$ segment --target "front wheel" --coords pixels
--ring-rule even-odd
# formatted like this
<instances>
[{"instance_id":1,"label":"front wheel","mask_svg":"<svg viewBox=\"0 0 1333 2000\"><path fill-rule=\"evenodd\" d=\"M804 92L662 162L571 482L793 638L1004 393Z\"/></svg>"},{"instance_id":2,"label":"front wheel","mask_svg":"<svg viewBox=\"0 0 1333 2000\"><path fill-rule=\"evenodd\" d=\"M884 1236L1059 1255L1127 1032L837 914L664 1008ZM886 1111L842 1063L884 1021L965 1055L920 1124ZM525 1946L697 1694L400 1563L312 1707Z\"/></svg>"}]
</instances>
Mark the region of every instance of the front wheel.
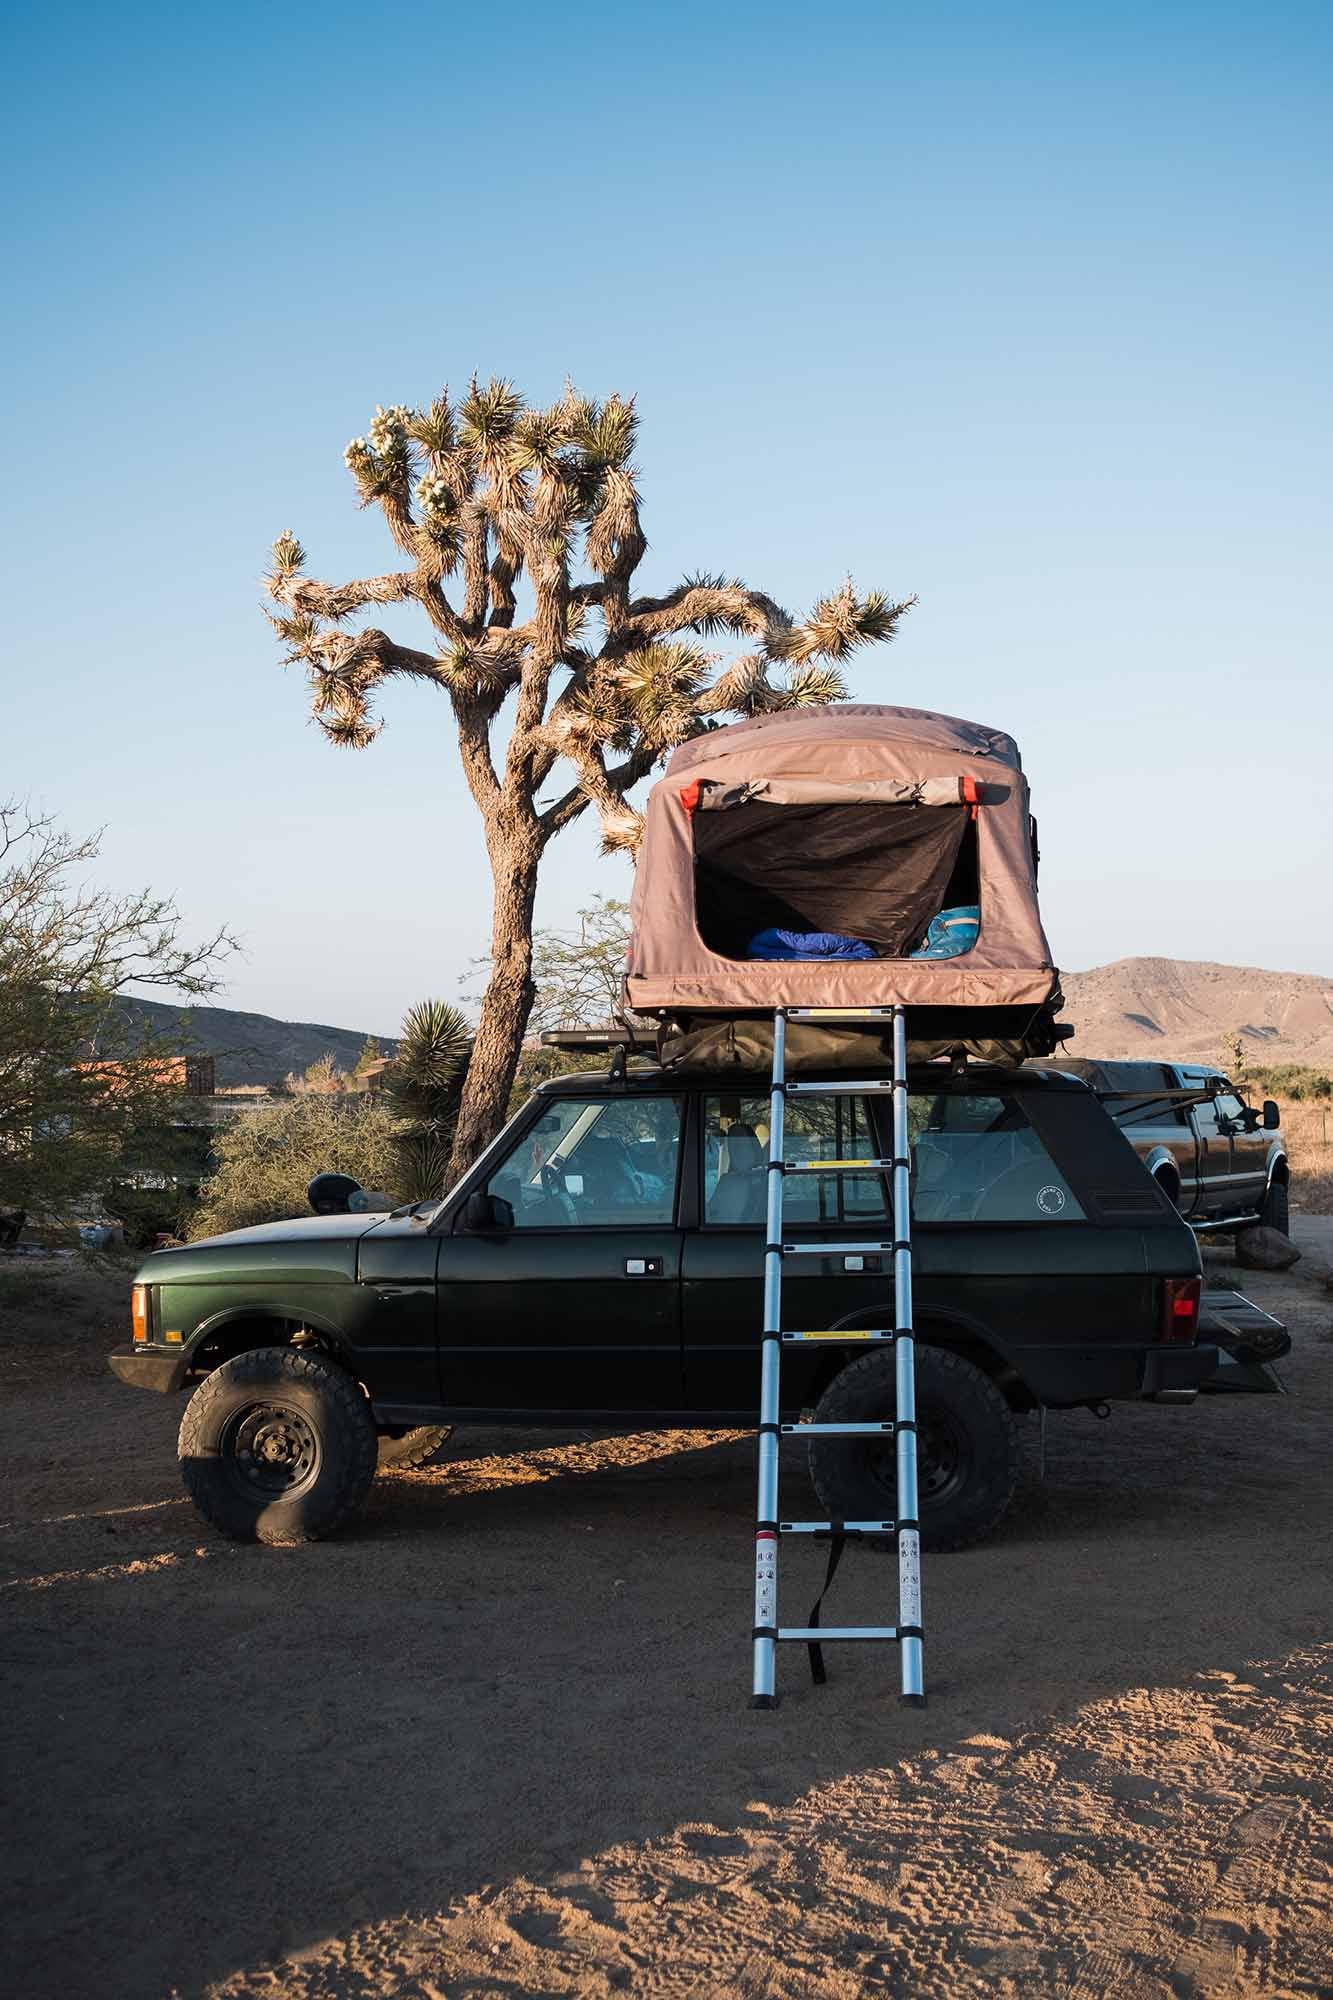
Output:
<instances>
[{"instance_id":1,"label":"front wheel","mask_svg":"<svg viewBox=\"0 0 1333 2000\"><path fill-rule=\"evenodd\" d=\"M982 1539L994 1529L1010 1505L1018 1477L1019 1447L1015 1420L1003 1395L979 1367L948 1350L926 1346L916 1351L918 1510L923 1548L937 1551L961 1549ZM830 1519L893 1519L897 1512L895 1440L888 1433L881 1439L816 1437L809 1445L810 1474L817 1493ZM829 1385L815 1411L816 1423L860 1422L893 1417L896 1407L894 1356L887 1348L852 1361Z\"/></svg>"},{"instance_id":2,"label":"front wheel","mask_svg":"<svg viewBox=\"0 0 1333 2000\"><path fill-rule=\"evenodd\" d=\"M213 1526L232 1539L265 1542L315 1541L333 1533L357 1512L364 1501L376 1470L377 1440L369 1405L355 1381L325 1355L288 1347L268 1347L240 1354L211 1373L195 1392L185 1410L177 1443L184 1481L197 1508Z\"/></svg>"},{"instance_id":3,"label":"front wheel","mask_svg":"<svg viewBox=\"0 0 1333 2000\"><path fill-rule=\"evenodd\" d=\"M1269 1186L1260 1213L1261 1225L1274 1229L1285 1236L1289 1236L1289 1190L1286 1178L1278 1177Z\"/></svg>"}]
</instances>

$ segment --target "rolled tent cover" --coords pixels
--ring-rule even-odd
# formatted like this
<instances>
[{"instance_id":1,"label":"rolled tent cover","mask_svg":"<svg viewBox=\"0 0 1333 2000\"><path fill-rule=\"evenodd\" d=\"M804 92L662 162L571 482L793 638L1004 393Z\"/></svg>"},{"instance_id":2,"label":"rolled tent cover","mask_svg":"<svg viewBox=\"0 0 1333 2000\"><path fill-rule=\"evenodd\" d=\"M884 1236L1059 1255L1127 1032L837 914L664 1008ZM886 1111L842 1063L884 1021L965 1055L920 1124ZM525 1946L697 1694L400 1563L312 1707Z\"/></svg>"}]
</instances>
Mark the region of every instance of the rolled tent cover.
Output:
<instances>
[{"instance_id":1,"label":"rolled tent cover","mask_svg":"<svg viewBox=\"0 0 1333 2000\"><path fill-rule=\"evenodd\" d=\"M781 712L708 732L679 748L650 795L632 899L626 997L632 1009L647 1014L763 1011L779 1006L856 1007L898 1003L936 1008L1041 1009L1058 996L1058 981L1038 913L1035 856L1026 785L1015 741L1001 731L917 709L850 704ZM920 957L933 919L949 908L980 907L979 929L971 948L949 957ZM790 957L749 956L756 941L777 932L789 941Z\"/></svg>"}]
</instances>

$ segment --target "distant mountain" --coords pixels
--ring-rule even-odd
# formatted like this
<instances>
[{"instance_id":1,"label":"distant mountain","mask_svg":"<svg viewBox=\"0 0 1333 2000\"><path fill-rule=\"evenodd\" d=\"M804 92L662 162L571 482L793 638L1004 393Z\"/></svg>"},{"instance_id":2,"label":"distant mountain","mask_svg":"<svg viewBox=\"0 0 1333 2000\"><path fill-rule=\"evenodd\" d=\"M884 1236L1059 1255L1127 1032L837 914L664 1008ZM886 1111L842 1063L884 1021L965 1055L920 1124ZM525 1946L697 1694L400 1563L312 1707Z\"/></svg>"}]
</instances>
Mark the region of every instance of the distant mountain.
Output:
<instances>
[{"instance_id":1,"label":"distant mountain","mask_svg":"<svg viewBox=\"0 0 1333 2000\"><path fill-rule=\"evenodd\" d=\"M1061 974L1067 1004L1061 1017L1077 1026L1069 1051L1075 1055L1216 1061L1223 1036L1239 1035L1252 1062L1290 1062L1333 1067L1333 979L1213 963L1144 957L1122 960L1084 972Z\"/></svg>"},{"instance_id":2,"label":"distant mountain","mask_svg":"<svg viewBox=\"0 0 1333 2000\"><path fill-rule=\"evenodd\" d=\"M353 1070L368 1036L365 1032L306 1022L287 1022L259 1014L202 1006L184 1008L145 1000L125 998L120 1004L131 1019L145 1022L157 1034L176 1034L178 1025L184 1042L191 1050L214 1056L217 1086L279 1083L291 1072L299 1073L330 1052L342 1070ZM397 1050L395 1040L377 1037L382 1054L391 1055Z\"/></svg>"},{"instance_id":3,"label":"distant mountain","mask_svg":"<svg viewBox=\"0 0 1333 2000\"><path fill-rule=\"evenodd\" d=\"M1223 1036L1239 1034L1253 1062L1303 1063L1333 1068L1333 978L1145 956L1061 976L1067 1003L1061 1017L1077 1027L1068 1052L1078 1055L1215 1061ZM218 1084L276 1084L330 1053L343 1069L353 1069L368 1036L362 1031L210 1007L183 1008L135 999L121 1004L162 1033L183 1019L188 1046L215 1057ZM382 1054L394 1054L396 1042L380 1036Z\"/></svg>"}]
</instances>

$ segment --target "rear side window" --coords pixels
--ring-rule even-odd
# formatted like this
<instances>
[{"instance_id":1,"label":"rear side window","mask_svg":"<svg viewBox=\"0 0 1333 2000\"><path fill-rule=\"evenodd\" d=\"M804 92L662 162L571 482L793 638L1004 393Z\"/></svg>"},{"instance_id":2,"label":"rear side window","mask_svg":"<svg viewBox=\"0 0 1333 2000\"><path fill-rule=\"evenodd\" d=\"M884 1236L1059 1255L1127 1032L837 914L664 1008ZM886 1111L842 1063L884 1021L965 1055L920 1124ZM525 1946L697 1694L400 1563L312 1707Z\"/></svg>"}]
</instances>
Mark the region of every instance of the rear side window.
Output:
<instances>
[{"instance_id":1,"label":"rear side window","mask_svg":"<svg viewBox=\"0 0 1333 2000\"><path fill-rule=\"evenodd\" d=\"M1016 1100L1008 1095L939 1093L909 1096L909 1138L912 1160L913 1217L920 1222L1065 1222L1086 1220L1085 1211ZM769 1099L715 1097L705 1102L705 1220L710 1223L760 1225L765 1217ZM785 1160L796 1163L884 1157L865 1098L801 1096L786 1101ZM783 1218L788 1225L859 1223L886 1230L893 1216L890 1177L884 1171L838 1175L789 1174L784 1181ZM881 1104L887 1132L888 1105Z\"/></svg>"},{"instance_id":2,"label":"rear side window","mask_svg":"<svg viewBox=\"0 0 1333 2000\"><path fill-rule=\"evenodd\" d=\"M1015 1097L1000 1094L942 1093L937 1096L913 1095L908 1102L913 1165L913 1214L919 1222L1065 1222L1085 1220L1085 1212Z\"/></svg>"}]
</instances>

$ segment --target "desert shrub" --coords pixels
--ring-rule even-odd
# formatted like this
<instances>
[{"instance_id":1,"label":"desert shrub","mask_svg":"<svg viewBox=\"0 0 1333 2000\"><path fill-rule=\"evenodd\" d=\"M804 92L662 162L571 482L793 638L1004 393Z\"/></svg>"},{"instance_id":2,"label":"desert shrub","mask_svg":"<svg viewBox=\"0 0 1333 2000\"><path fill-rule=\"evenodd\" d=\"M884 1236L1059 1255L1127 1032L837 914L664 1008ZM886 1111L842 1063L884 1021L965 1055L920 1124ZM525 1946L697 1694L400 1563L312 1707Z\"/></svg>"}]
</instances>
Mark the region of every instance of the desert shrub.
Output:
<instances>
[{"instance_id":1,"label":"desert shrub","mask_svg":"<svg viewBox=\"0 0 1333 2000\"><path fill-rule=\"evenodd\" d=\"M193 1239L234 1229L309 1213L305 1189L315 1175L328 1170L350 1175L367 1188L399 1197L401 1123L391 1106L368 1095L312 1093L288 1097L267 1110L244 1114L219 1132L215 1141L216 1170L201 1188L200 1202L189 1221L188 1234Z\"/></svg>"},{"instance_id":2,"label":"desert shrub","mask_svg":"<svg viewBox=\"0 0 1333 2000\"><path fill-rule=\"evenodd\" d=\"M1252 1066L1246 1070L1244 1081L1252 1096L1258 1093L1271 1096L1280 1101L1296 1102L1333 1100L1333 1076L1314 1067L1294 1064Z\"/></svg>"}]
</instances>

